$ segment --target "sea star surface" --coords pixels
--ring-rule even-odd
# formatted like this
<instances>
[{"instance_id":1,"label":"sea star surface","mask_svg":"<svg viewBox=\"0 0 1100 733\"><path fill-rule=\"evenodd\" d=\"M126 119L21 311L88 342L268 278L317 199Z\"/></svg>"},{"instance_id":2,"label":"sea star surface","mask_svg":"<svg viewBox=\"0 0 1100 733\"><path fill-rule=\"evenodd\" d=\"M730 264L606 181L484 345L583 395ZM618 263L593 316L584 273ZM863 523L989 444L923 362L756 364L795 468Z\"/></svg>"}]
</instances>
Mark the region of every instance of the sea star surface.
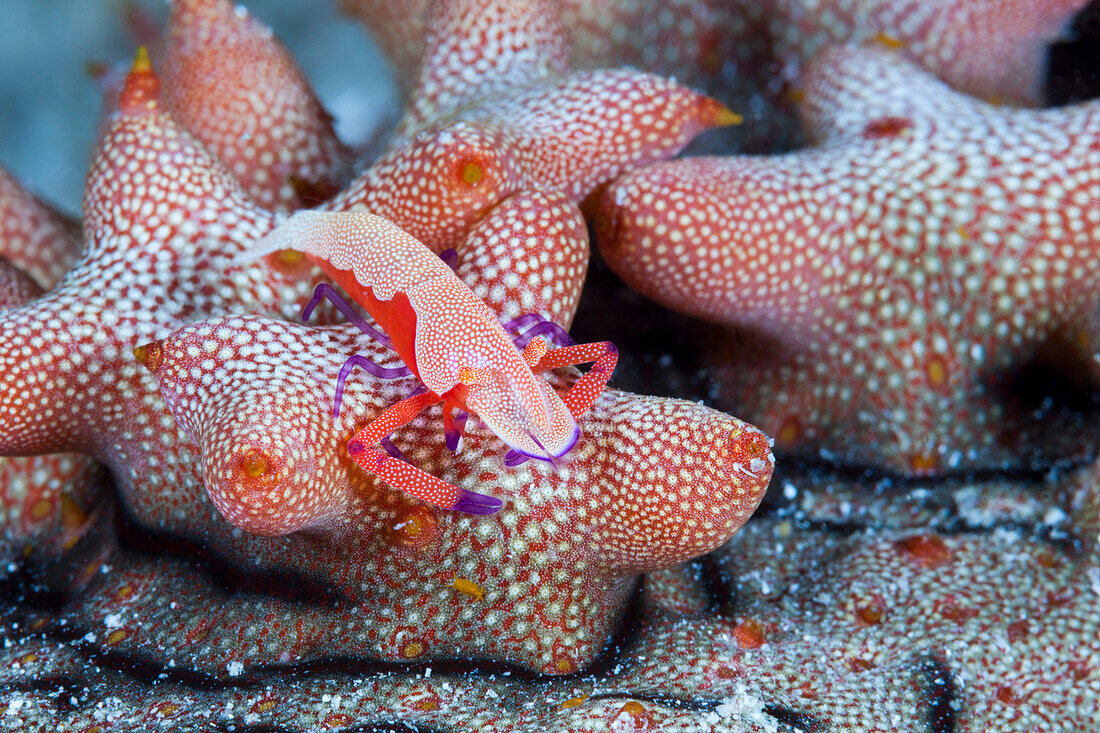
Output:
<instances>
[{"instance_id":1,"label":"sea star surface","mask_svg":"<svg viewBox=\"0 0 1100 733\"><path fill-rule=\"evenodd\" d=\"M298 65L266 25L228 0L174 0L158 67L164 82L164 101L179 123L208 146L227 166L254 200L269 210L285 210L315 204L336 192L350 177L351 152L336 139L331 118L319 103Z\"/></svg>"},{"instance_id":2,"label":"sea star surface","mask_svg":"<svg viewBox=\"0 0 1100 733\"><path fill-rule=\"evenodd\" d=\"M238 269L235 254L270 229L271 216L250 204L226 168L167 117L149 76L143 75L99 153L89 193L88 255L56 290L20 307L33 288L0 262L0 289L12 287L0 316L0 397L25 400L0 416L0 433L25 416L70 446L77 437L113 465L114 488L92 479L86 494L49 483L30 490L0 464L0 625L0 726L29 730L319 731L409 730L522 732L549 731L914 731L1079 733L1100 728L1100 631L1096 617L1100 500L1097 465L1029 484L1002 476L855 482L785 474L760 514L723 547L683 566L635 575L717 544L753 500L701 498L712 488L751 484L752 460L726 475L711 457L740 428L762 452L761 434L701 406L607 391L582 424L586 440L559 473L542 464L504 467L500 442L474 425L457 457L444 449L438 412L424 415L394 440L419 466L508 500L498 516L480 520L429 510L398 520L421 505L349 466L341 447L355 424L414 386L355 373L342 421L331 418L332 374L350 350L395 366L394 357L346 325L309 328L274 319L295 317L314 278L304 261L284 254ZM568 325L583 280L588 242L574 191L538 164L522 175L554 183L451 208L470 222L447 235L461 252L457 270L503 315L536 312ZM489 72L509 79L472 90L458 79L435 81L450 96L407 125L387 155L472 110L544 85L566 73L543 18L529 43L517 31L474 33L522 56L525 79L513 87L508 63ZM238 521L269 532L294 528L272 505L281 486L325 499L302 514L310 524L281 537L259 536L227 522L206 495L206 487L245 508ZM416 179L397 166L378 180L388 196L438 203L442 176ZM669 4L657 22L694 37L704 3ZM485 65L458 23L440 44ZM716 36L716 43L747 47L768 34L757 27ZM694 51L642 40L643 50L691 65ZM943 150L971 156L969 137L942 138ZM474 160L517 160L517 148L501 145ZM967 105L955 105L932 120L942 133ZM670 491L681 497L681 516L661 516ZM624 24L629 41L651 38L640 22ZM153 343L142 356L157 376L132 360L132 346ZM587 172L584 148L559 160ZM920 75L906 73L895 82L928 92ZM10 365L17 367L18 390L3 391ZM808 86L791 97L833 100ZM181 412L177 428L160 388ZM791 274L773 273L770 287L780 288ZM928 186L950 192L957 176ZM806 115L827 127L828 109ZM505 7L488 27L504 30ZM1038 137L1061 135L1052 123Z\"/></svg>"},{"instance_id":3,"label":"sea star surface","mask_svg":"<svg viewBox=\"0 0 1100 733\"><path fill-rule=\"evenodd\" d=\"M951 0L931 3L906 0L657 0L561 0L557 4L572 63L579 69L630 66L676 78L689 87L703 90L745 114L749 123L740 136L755 149L772 149L793 135L788 95L804 64L828 42L857 43L876 40L898 49L955 88L989 100L1033 106L1040 104L1047 46L1056 39L1086 0ZM403 88L411 89L424 52L430 0L409 0L397 13L391 4L374 0L341 0L342 7L366 26L383 47Z\"/></svg>"},{"instance_id":4,"label":"sea star surface","mask_svg":"<svg viewBox=\"0 0 1100 733\"><path fill-rule=\"evenodd\" d=\"M501 0L437 3L429 19L432 39L418 85L394 139L380 157L326 207L338 210L361 206L396 223L437 253L455 247L461 271L469 236L521 237L537 248L540 236L559 236L560 231L584 232L577 203L598 185L633 167L674 155L695 135L708 127L733 122L735 117L717 102L668 80L634 71L596 71L566 75L564 44L552 1L517 3ZM587 236L573 245L568 259L521 262L500 281L510 287L549 266L584 274L587 263ZM538 222L513 218L511 198L562 197ZM490 303L505 317L513 317L518 304L490 296ZM558 321L576 305L567 299L545 315Z\"/></svg>"},{"instance_id":5,"label":"sea star surface","mask_svg":"<svg viewBox=\"0 0 1100 733\"><path fill-rule=\"evenodd\" d=\"M502 462L507 447L485 429L468 429L461 453L452 457L442 440L438 409L395 434L394 442L414 464L460 487L506 500L502 513L481 519L434 508L386 486L350 462L345 444L356 428L412 390L415 379L388 381L365 375L348 380L340 418L332 418L332 388L347 353L360 352L387 366L400 361L352 327L318 329L250 317L230 317L195 323L143 349L140 357L153 371L180 426L201 447L203 478L215 506L245 535L222 523L206 530L205 545L219 556L262 572L288 572L311 578L345 601L330 615L311 613L308 633L279 620L281 644L270 649L227 645L228 633L256 635L255 615L230 621L213 646L193 648L196 659L243 660L250 665L292 659L338 653L393 660L475 657L509 661L549 673L571 672L586 665L602 648L641 572L677 565L720 545L745 521L763 495L772 467L768 439L749 425L690 403L609 392L579 421L584 440L558 468L536 461L511 469ZM167 652L178 639L158 630ZM146 643L138 619L132 644ZM507 632L485 635L486 627Z\"/></svg>"},{"instance_id":6,"label":"sea star surface","mask_svg":"<svg viewBox=\"0 0 1100 733\"><path fill-rule=\"evenodd\" d=\"M194 138L179 127L159 103L159 82L140 59L120 98L120 107L105 132L88 178L83 224L87 245L80 260L57 287L28 304L0 312L0 450L12 455L76 450L100 457L111 469L124 498L164 492L156 511L162 518L194 507L201 498L187 493L201 482L191 465L195 460L158 395L154 381L132 358L133 347L168 333L183 322L206 314L247 311L292 317L308 295L310 268L297 265L286 275L262 262L239 268L231 259L271 226L272 215L253 205L227 170Z\"/></svg>"},{"instance_id":7,"label":"sea star surface","mask_svg":"<svg viewBox=\"0 0 1100 733\"><path fill-rule=\"evenodd\" d=\"M0 256L27 274L40 288L49 288L57 283L79 255L81 244L78 226L31 194L7 171L0 169Z\"/></svg>"},{"instance_id":8,"label":"sea star surface","mask_svg":"<svg viewBox=\"0 0 1100 733\"><path fill-rule=\"evenodd\" d=\"M696 158L656 165L618 179L601 196L600 245L607 262L633 287L673 309L733 327L740 334L722 354L721 403L758 422L784 447L909 472L1021 464L1025 445L1040 443L1044 424L1029 410L1015 408L1003 395L1015 371L1060 346L1062 362L1089 362L1088 338L1100 300L1100 206L1100 105L1094 102L1053 110L1008 110L966 97L885 49L842 47L824 53L803 79L805 123L816 144L805 151L774 157Z\"/></svg>"}]
</instances>

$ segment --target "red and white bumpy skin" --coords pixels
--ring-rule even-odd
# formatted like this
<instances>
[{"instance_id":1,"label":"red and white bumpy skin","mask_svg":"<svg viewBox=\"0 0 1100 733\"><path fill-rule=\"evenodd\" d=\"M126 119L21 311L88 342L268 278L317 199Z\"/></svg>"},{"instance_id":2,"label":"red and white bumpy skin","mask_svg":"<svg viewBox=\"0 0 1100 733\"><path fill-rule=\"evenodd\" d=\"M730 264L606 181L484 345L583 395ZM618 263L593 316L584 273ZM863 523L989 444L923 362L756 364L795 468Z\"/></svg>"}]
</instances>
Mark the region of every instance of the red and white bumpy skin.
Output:
<instances>
[{"instance_id":1,"label":"red and white bumpy skin","mask_svg":"<svg viewBox=\"0 0 1100 733\"><path fill-rule=\"evenodd\" d=\"M160 67L164 83L165 101L179 122L213 151L236 176L250 196L269 210L291 210L319 202L301 195L307 191L326 199L351 177L352 154L335 135L332 120L314 94L301 69L267 26L230 0L173 0Z\"/></svg>"},{"instance_id":2,"label":"red and white bumpy skin","mask_svg":"<svg viewBox=\"0 0 1100 733\"><path fill-rule=\"evenodd\" d=\"M93 159L84 200L85 252L61 284L33 302L0 312L0 454L31 454L76 450L94 455L111 468L118 489L134 520L154 526L182 516L189 532L201 532L215 514L203 497L198 469L198 448L178 430L151 376L133 359L132 348L165 335L188 320L234 311L297 318L319 272L307 265L279 271L262 262L239 267L232 260L273 226L272 216L251 202L230 172L166 112L160 100L159 83L144 54L139 54Z\"/></svg>"},{"instance_id":3,"label":"red and white bumpy skin","mask_svg":"<svg viewBox=\"0 0 1100 733\"><path fill-rule=\"evenodd\" d=\"M81 245L78 225L53 210L31 194L7 171L0 167L0 255L27 274L43 289L52 288L63 276L79 256Z\"/></svg>"},{"instance_id":4,"label":"red and white bumpy skin","mask_svg":"<svg viewBox=\"0 0 1100 733\"><path fill-rule=\"evenodd\" d=\"M34 553L48 556L60 553L76 541L98 499L97 493L105 479L105 469L90 456L72 453L14 457L0 456L0 561L5 562ZM29 276L0 256L0 310L18 306L42 295L42 288ZM41 242L35 236L5 242L16 255L26 254L31 262L48 252L22 251L24 246L35 246ZM25 214L33 215L38 212L38 201L31 201L31 207ZM0 170L0 189L5 174ZM51 270L45 269L42 274L48 275Z\"/></svg>"},{"instance_id":5,"label":"red and white bumpy skin","mask_svg":"<svg viewBox=\"0 0 1100 733\"><path fill-rule=\"evenodd\" d=\"M463 270L468 242L483 226L503 237L561 237L561 226L569 230L571 259L557 258L563 268L583 272L587 262L587 244L575 205L598 185L636 166L676 154L695 135L708 127L731 123L735 116L716 102L666 79L631 71L599 71L565 76L560 30L552 2L516 3L505 0L468 0L432 6L433 40L424 57L431 59L397 136L377 161L325 208L344 211L360 207L394 222L436 253L455 247ZM547 195L554 214L549 218L532 208L535 219L516 219L514 211L497 217L496 208L517 196L527 198L528 206ZM523 262L523 268L506 271L499 267L493 287L515 290L518 282L539 280ZM560 322L560 315L532 309ZM528 284L524 291L539 293Z\"/></svg>"},{"instance_id":6,"label":"red and white bumpy skin","mask_svg":"<svg viewBox=\"0 0 1100 733\"><path fill-rule=\"evenodd\" d=\"M910 0L779 0L769 26L780 58L787 64L793 80L799 68L830 43L856 44L877 39L887 43L954 88L991 102L1036 106L1043 104L1042 86L1047 69L1048 46L1058 38L1074 15L1086 5L1085 0L952 0L933 2Z\"/></svg>"},{"instance_id":7,"label":"red and white bumpy skin","mask_svg":"<svg viewBox=\"0 0 1100 733\"><path fill-rule=\"evenodd\" d=\"M1100 102L1041 111L999 109L963 95L886 50L843 48L825 52L804 77L806 125L819 143L806 151L775 157L694 158L654 166L619 179L602 194L598 237L606 260L631 286L675 310L731 326L775 345L770 358L732 341L722 382L722 404L762 426L787 449L826 452L840 458L913 473L1020 463L1020 448L1031 443L1032 415L1008 414L992 380L1033 358L1050 338L1064 337L1085 361L1088 354L1075 335L1086 331L1100 299L1100 221Z\"/></svg>"},{"instance_id":8,"label":"red and white bumpy skin","mask_svg":"<svg viewBox=\"0 0 1100 733\"><path fill-rule=\"evenodd\" d=\"M174 394L175 415L202 447L203 472L212 496L234 504L233 520L245 533L224 524L209 528L207 544L222 558L302 573L332 585L368 613L355 612L330 633L316 635L291 620L279 627L279 647L249 648L248 664L353 650L370 657L395 660L474 657L510 660L530 669L558 674L583 668L601 648L630 594L634 574L676 565L721 545L746 521L762 497L774 465L766 436L738 420L689 402L604 391L579 422L584 438L558 468L533 460L515 468L503 465L504 447L491 432L469 423L463 451L454 456L444 445L438 412L431 410L394 435L394 442L416 465L458 486L507 500L499 513L481 518L438 509L392 489L354 465L343 445L358 428L405 395L417 384L412 377L386 381L360 371L347 381L345 407L338 418L332 417L330 390L346 354L359 352L387 367L399 364L394 354L350 326L319 328L248 316L233 316L190 324L155 345L156 359L146 359L162 388ZM187 652L205 659L236 633L213 633ZM476 604L455 593L455 576L485 591ZM263 538L305 528L312 529L312 541L297 535Z\"/></svg>"}]
</instances>

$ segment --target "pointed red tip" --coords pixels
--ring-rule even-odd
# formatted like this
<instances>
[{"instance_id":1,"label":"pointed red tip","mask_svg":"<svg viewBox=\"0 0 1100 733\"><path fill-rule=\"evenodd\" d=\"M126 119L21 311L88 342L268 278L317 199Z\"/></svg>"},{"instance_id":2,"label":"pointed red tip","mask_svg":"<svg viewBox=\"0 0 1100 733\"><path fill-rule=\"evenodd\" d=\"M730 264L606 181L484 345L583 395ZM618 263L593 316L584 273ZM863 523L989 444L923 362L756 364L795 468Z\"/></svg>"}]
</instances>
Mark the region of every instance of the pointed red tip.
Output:
<instances>
[{"instance_id":1,"label":"pointed red tip","mask_svg":"<svg viewBox=\"0 0 1100 733\"><path fill-rule=\"evenodd\" d=\"M158 104L160 93L160 81L154 71L146 47L140 46L136 54L130 71L127 75L119 99L119 109L126 114L138 114L155 109Z\"/></svg>"}]
</instances>

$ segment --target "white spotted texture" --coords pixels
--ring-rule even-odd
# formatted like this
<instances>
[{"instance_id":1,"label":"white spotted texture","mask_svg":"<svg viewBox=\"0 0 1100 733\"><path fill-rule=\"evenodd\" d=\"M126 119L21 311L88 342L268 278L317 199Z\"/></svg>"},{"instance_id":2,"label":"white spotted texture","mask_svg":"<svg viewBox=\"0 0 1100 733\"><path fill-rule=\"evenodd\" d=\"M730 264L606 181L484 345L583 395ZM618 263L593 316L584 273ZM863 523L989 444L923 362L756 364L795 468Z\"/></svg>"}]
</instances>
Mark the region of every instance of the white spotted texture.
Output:
<instances>
[{"instance_id":1,"label":"white spotted texture","mask_svg":"<svg viewBox=\"0 0 1100 733\"><path fill-rule=\"evenodd\" d=\"M1072 17L1087 4L1085 0L778 0L559 0L560 13L571 62L575 69L630 67L674 78L687 87L707 92L746 117L745 126L723 134L722 143L739 143L742 150L766 152L785 149L802 139L790 102L801 94L796 85L803 66L826 44L876 42L898 49L955 88L987 100L1026 106L1042 105L1041 86L1047 66L1047 47L1063 34ZM407 0L398 14L388 0L339 0L342 7L364 25L384 49L404 89L413 87L425 47L430 0Z\"/></svg>"},{"instance_id":2,"label":"white spotted texture","mask_svg":"<svg viewBox=\"0 0 1100 733\"><path fill-rule=\"evenodd\" d=\"M343 146L334 133L332 120L319 103L298 65L268 27L229 0L174 0L164 39L162 70L165 103L183 126L207 145L228 167L249 195L268 210L291 210L316 203L334 193L350 176L351 151Z\"/></svg>"},{"instance_id":3,"label":"white spotted texture","mask_svg":"<svg viewBox=\"0 0 1100 733\"><path fill-rule=\"evenodd\" d=\"M158 496L158 501L134 504L136 519L152 524L183 516L197 528L213 513L201 494L196 449L170 416L151 375L134 359L133 348L166 334L186 321L228 311L250 311L295 318L318 272L308 267L274 269L263 263L234 267L233 258L272 226L272 216L254 205L225 168L160 106L158 80L148 68L137 68L130 76L120 98L120 110L109 120L91 166L84 203L84 227L87 244L82 258L55 289L30 303L0 313L0 453L23 454L78 450L96 456L110 467L123 497Z\"/></svg>"},{"instance_id":4,"label":"white spotted texture","mask_svg":"<svg viewBox=\"0 0 1100 733\"><path fill-rule=\"evenodd\" d=\"M586 236L573 207L600 184L639 165L674 155L700 131L729 121L729 112L719 104L672 81L632 71L605 71L566 75L554 4L482 0L468 3L441 3L433 7L431 21L441 28L427 52L432 60L398 132L381 156L325 208L332 210L362 209L387 218L437 253L453 248L459 252L460 270L468 273L467 254L489 245L484 238L489 232L510 245L538 238L527 250L551 265L509 271L498 266L469 284L503 313L504 293L519 293L521 305L530 301L533 311L567 326L571 318L572 303L554 303L550 297L560 291L569 300L582 280L587 264ZM528 217L520 220L512 209L525 199L528 207L550 196L552 208L533 227ZM557 279L562 269L572 277L564 286Z\"/></svg>"},{"instance_id":5,"label":"white spotted texture","mask_svg":"<svg viewBox=\"0 0 1100 733\"><path fill-rule=\"evenodd\" d=\"M0 255L30 276L39 287L48 289L56 284L78 257L81 247L78 226L30 194L10 173L0 167Z\"/></svg>"},{"instance_id":6,"label":"white spotted texture","mask_svg":"<svg viewBox=\"0 0 1100 733\"><path fill-rule=\"evenodd\" d=\"M534 461L509 469L502 460L506 448L494 435L470 422L462 451L453 457L443 443L439 412L432 409L393 436L412 464L459 487L505 500L504 510L489 517L473 517L432 507L380 482L353 464L344 445L360 426L414 389L413 378L385 381L358 370L348 381L340 418L332 418L331 403L336 374L348 354L358 351L389 367L394 356L349 326L318 329L249 316L230 316L188 325L158 344L150 362L176 416L198 444L209 491L230 521L250 532L242 535L225 522L210 525L207 536L218 554L323 578L372 612L339 632L316 639L287 625L285 643L299 656L345 644L365 644L362 652L373 658L392 660L470 655L509 660L546 673L570 672L588 663L621 610L636 573L680 564L721 544L745 522L761 499L773 466L768 438L747 424L692 403L605 391L579 422L584 438L557 469ZM484 589L484 599L475 603L451 586L455 575ZM227 653L221 636L189 650L199 659ZM317 542L303 543L299 534L263 539L296 529L312 529ZM507 634L491 633L497 623L509 624ZM353 554L359 558L349 567L344 558Z\"/></svg>"},{"instance_id":7,"label":"white spotted texture","mask_svg":"<svg viewBox=\"0 0 1100 733\"><path fill-rule=\"evenodd\" d=\"M819 142L805 151L777 157L696 158L658 165L617 180L601 198L600 245L609 263L633 287L674 309L731 326L743 335L723 353L722 403L758 423L784 446L912 472L1017 462L1021 445L1036 444L1031 415L1011 415L996 393L994 380L1031 359L1054 337L1064 338L1083 361L1100 296L1100 204L1100 103L1043 111L999 109L959 94L886 50L842 48L824 54L804 79L807 121Z\"/></svg>"}]
</instances>

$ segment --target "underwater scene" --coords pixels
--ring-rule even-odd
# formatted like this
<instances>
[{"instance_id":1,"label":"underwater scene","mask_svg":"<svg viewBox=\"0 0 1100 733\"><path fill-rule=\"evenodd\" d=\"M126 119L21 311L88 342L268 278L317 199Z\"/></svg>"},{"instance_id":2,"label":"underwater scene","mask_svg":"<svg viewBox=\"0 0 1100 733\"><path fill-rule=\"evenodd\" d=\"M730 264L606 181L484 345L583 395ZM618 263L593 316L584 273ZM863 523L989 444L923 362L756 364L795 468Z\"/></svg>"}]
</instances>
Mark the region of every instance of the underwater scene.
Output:
<instances>
[{"instance_id":1,"label":"underwater scene","mask_svg":"<svg viewBox=\"0 0 1100 733\"><path fill-rule=\"evenodd\" d=\"M1100 730L1100 104L1100 5L1079 0L259 0L0 1L0 727L0 731L367 732L1091 733Z\"/></svg>"}]
</instances>

